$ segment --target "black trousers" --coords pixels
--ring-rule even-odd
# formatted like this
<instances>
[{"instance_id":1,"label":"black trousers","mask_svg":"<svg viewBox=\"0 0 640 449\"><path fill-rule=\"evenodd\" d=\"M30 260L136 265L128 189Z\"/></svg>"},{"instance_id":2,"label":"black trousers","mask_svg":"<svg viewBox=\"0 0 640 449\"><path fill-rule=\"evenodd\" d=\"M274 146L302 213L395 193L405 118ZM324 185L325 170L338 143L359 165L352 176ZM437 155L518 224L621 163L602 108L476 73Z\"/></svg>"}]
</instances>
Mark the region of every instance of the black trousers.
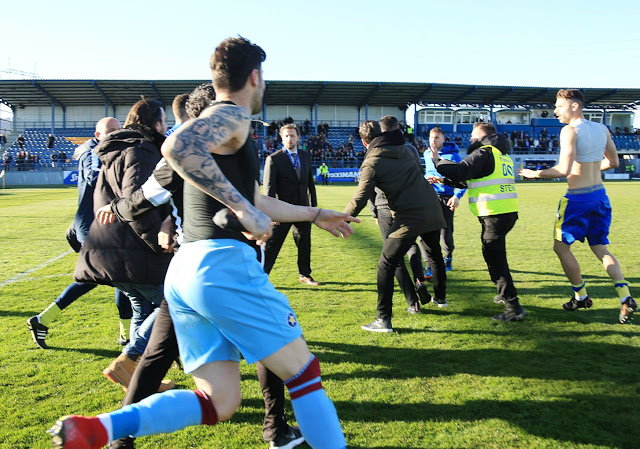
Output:
<instances>
[{"instance_id":1,"label":"black trousers","mask_svg":"<svg viewBox=\"0 0 640 449\"><path fill-rule=\"evenodd\" d=\"M265 260L264 269L267 274L269 274L274 265L281 248L286 238L290 228L293 227L293 237L298 250L298 266L299 274L304 276L309 277L311 273L310 261L311 243L311 222L298 222L296 223L279 223L273 227L272 237L267 242L265 248Z\"/></svg>"},{"instance_id":2,"label":"black trousers","mask_svg":"<svg viewBox=\"0 0 640 449\"><path fill-rule=\"evenodd\" d=\"M322 185L328 185L328 175L321 175L322 179Z\"/></svg>"},{"instance_id":3,"label":"black trousers","mask_svg":"<svg viewBox=\"0 0 640 449\"><path fill-rule=\"evenodd\" d=\"M412 279L407 269L403 256L394 273L395 278L404 294L408 305L410 306L414 304L419 300L415 288L415 279ZM389 208L377 207L378 223L383 241L386 240L393 223L393 219ZM409 250L413 249L414 254L419 251L415 243L415 241ZM422 275L422 265L418 257L418 262L420 265L418 272ZM410 264L411 262L411 255L410 257Z\"/></svg>"},{"instance_id":4,"label":"black trousers","mask_svg":"<svg viewBox=\"0 0 640 449\"><path fill-rule=\"evenodd\" d=\"M492 282L496 285L498 296L507 301L517 299L517 292L511 276L506 253L506 235L514 226L518 218L517 212L482 217L478 217L482 227L481 239L482 243L482 251Z\"/></svg>"},{"instance_id":5,"label":"black trousers","mask_svg":"<svg viewBox=\"0 0 640 449\"><path fill-rule=\"evenodd\" d=\"M150 339L130 382L127 393L123 401L123 405L135 403L157 392L162 380L167 373L173 362L179 355L178 344L167 302L163 300L160 306L160 310L154 323ZM263 393L266 408L263 431L264 440L270 441L274 439L276 431L286 431L287 423L284 413L284 407L285 399L283 382L263 365L258 362L257 367L258 377Z\"/></svg>"},{"instance_id":6,"label":"black trousers","mask_svg":"<svg viewBox=\"0 0 640 449\"><path fill-rule=\"evenodd\" d=\"M405 255L418 236L414 235L402 238L395 238L389 237L384 241L382 253L378 262L377 279L378 295L377 318L390 319L392 315L392 301L394 285L393 281L396 268L403 259ZM433 272L433 278L434 296L439 299L446 299L446 273L440 245L440 230L420 234L427 246L427 256Z\"/></svg>"},{"instance_id":7,"label":"black trousers","mask_svg":"<svg viewBox=\"0 0 640 449\"><path fill-rule=\"evenodd\" d=\"M445 221L447 225L447 229L442 229L440 233L441 237L441 243L445 258L451 258L454 248L455 248L453 236L454 222L454 212L447 205L447 203L452 196L442 196L438 196ZM422 240L423 239L417 239L424 255L425 261L428 263L426 259L426 246Z\"/></svg>"}]
</instances>

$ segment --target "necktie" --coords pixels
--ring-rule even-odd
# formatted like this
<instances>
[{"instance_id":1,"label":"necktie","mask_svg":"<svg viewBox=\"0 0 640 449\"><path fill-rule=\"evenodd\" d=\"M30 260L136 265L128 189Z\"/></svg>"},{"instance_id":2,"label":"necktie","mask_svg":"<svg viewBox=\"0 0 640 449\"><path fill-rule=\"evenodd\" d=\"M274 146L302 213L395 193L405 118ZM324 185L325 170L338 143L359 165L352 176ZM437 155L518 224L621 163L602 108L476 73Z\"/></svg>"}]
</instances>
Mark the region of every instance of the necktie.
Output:
<instances>
[{"instance_id":1,"label":"necktie","mask_svg":"<svg viewBox=\"0 0 640 449\"><path fill-rule=\"evenodd\" d=\"M298 177L299 179L300 177L300 163L299 161L297 151L296 153L292 153L293 161L293 165L295 170Z\"/></svg>"}]
</instances>

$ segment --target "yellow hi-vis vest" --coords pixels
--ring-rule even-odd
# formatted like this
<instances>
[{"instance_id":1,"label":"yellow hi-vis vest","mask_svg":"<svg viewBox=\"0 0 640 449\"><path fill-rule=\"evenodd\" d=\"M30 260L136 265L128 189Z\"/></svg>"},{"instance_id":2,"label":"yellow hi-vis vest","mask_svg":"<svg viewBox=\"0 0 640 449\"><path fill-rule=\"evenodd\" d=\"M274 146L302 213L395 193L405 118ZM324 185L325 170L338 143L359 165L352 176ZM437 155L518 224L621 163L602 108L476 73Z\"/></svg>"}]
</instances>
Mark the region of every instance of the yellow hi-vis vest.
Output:
<instances>
[{"instance_id":1,"label":"yellow hi-vis vest","mask_svg":"<svg viewBox=\"0 0 640 449\"><path fill-rule=\"evenodd\" d=\"M495 166L493 172L489 175L485 177L477 179L472 179L467 182L468 188L468 196L469 206L472 213L477 216L487 216L501 214L518 211L518 199L516 189L513 162L509 156L500 152L497 148L489 145L480 148L490 148L493 154Z\"/></svg>"}]
</instances>

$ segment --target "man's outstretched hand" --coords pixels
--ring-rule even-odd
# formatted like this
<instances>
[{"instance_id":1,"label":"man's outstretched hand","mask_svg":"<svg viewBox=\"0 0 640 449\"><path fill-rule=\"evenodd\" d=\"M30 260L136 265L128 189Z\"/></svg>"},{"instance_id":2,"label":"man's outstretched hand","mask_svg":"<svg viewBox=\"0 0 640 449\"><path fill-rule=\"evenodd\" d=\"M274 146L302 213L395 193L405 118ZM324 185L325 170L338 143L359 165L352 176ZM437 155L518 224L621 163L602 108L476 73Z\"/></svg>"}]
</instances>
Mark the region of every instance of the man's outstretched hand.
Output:
<instances>
[{"instance_id":1,"label":"man's outstretched hand","mask_svg":"<svg viewBox=\"0 0 640 449\"><path fill-rule=\"evenodd\" d=\"M360 220L345 213L339 212L332 210L321 209L319 214L313 222L315 224L322 229L326 230L336 237L342 237L345 239L349 237L354 232L349 223L351 222L360 223Z\"/></svg>"}]
</instances>

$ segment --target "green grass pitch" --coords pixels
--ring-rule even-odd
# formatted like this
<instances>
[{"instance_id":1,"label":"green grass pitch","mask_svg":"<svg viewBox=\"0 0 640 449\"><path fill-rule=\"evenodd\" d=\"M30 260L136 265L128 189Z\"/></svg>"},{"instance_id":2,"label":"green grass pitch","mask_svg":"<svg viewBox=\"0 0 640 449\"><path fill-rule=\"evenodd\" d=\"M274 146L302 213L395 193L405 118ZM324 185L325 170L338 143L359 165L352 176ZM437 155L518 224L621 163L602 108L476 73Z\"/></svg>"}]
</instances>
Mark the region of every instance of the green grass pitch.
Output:
<instances>
[{"instance_id":1,"label":"green grass pitch","mask_svg":"<svg viewBox=\"0 0 640 449\"><path fill-rule=\"evenodd\" d=\"M455 219L454 269L448 276L448 309L426 306L421 315L409 315L399 289L394 293L394 334L372 334L359 329L375 317L376 266L381 246L380 234L367 208L351 239L340 240L314 227L312 238L312 275L324 285L314 288L297 283L296 252L290 236L272 273L272 282L290 298L311 349L321 360L323 384L336 405L350 448L640 448L640 315L631 326L616 325L619 305L612 283L585 243L573 245L594 303L593 309L567 313L560 307L572 293L551 246L556 206L566 187L562 182L519 183L520 219L508 237L508 254L513 276L528 317L522 323L492 323L490 317L502 309L491 301L496 291L489 280L479 244L480 226L463 199ZM70 283L77 255L71 253L63 235L74 214L77 200L75 188L0 189L0 414L0 449L50 448L46 431L62 414L97 414L118 408L124 392L100 373L119 354L117 313L111 288L99 287L66 309L50 329L48 351L36 349L27 331L26 319L44 309ZM254 367L241 364L243 403L232 420L214 427L194 427L169 435L143 437L136 442L138 448L266 448L261 438L263 403ZM619 260L633 293L640 297L640 182L611 182L606 185L614 209L610 248ZM354 185L317 186L320 207L342 210L355 189ZM169 377L181 388L194 388L193 380L178 369L170 369Z\"/></svg>"}]
</instances>

